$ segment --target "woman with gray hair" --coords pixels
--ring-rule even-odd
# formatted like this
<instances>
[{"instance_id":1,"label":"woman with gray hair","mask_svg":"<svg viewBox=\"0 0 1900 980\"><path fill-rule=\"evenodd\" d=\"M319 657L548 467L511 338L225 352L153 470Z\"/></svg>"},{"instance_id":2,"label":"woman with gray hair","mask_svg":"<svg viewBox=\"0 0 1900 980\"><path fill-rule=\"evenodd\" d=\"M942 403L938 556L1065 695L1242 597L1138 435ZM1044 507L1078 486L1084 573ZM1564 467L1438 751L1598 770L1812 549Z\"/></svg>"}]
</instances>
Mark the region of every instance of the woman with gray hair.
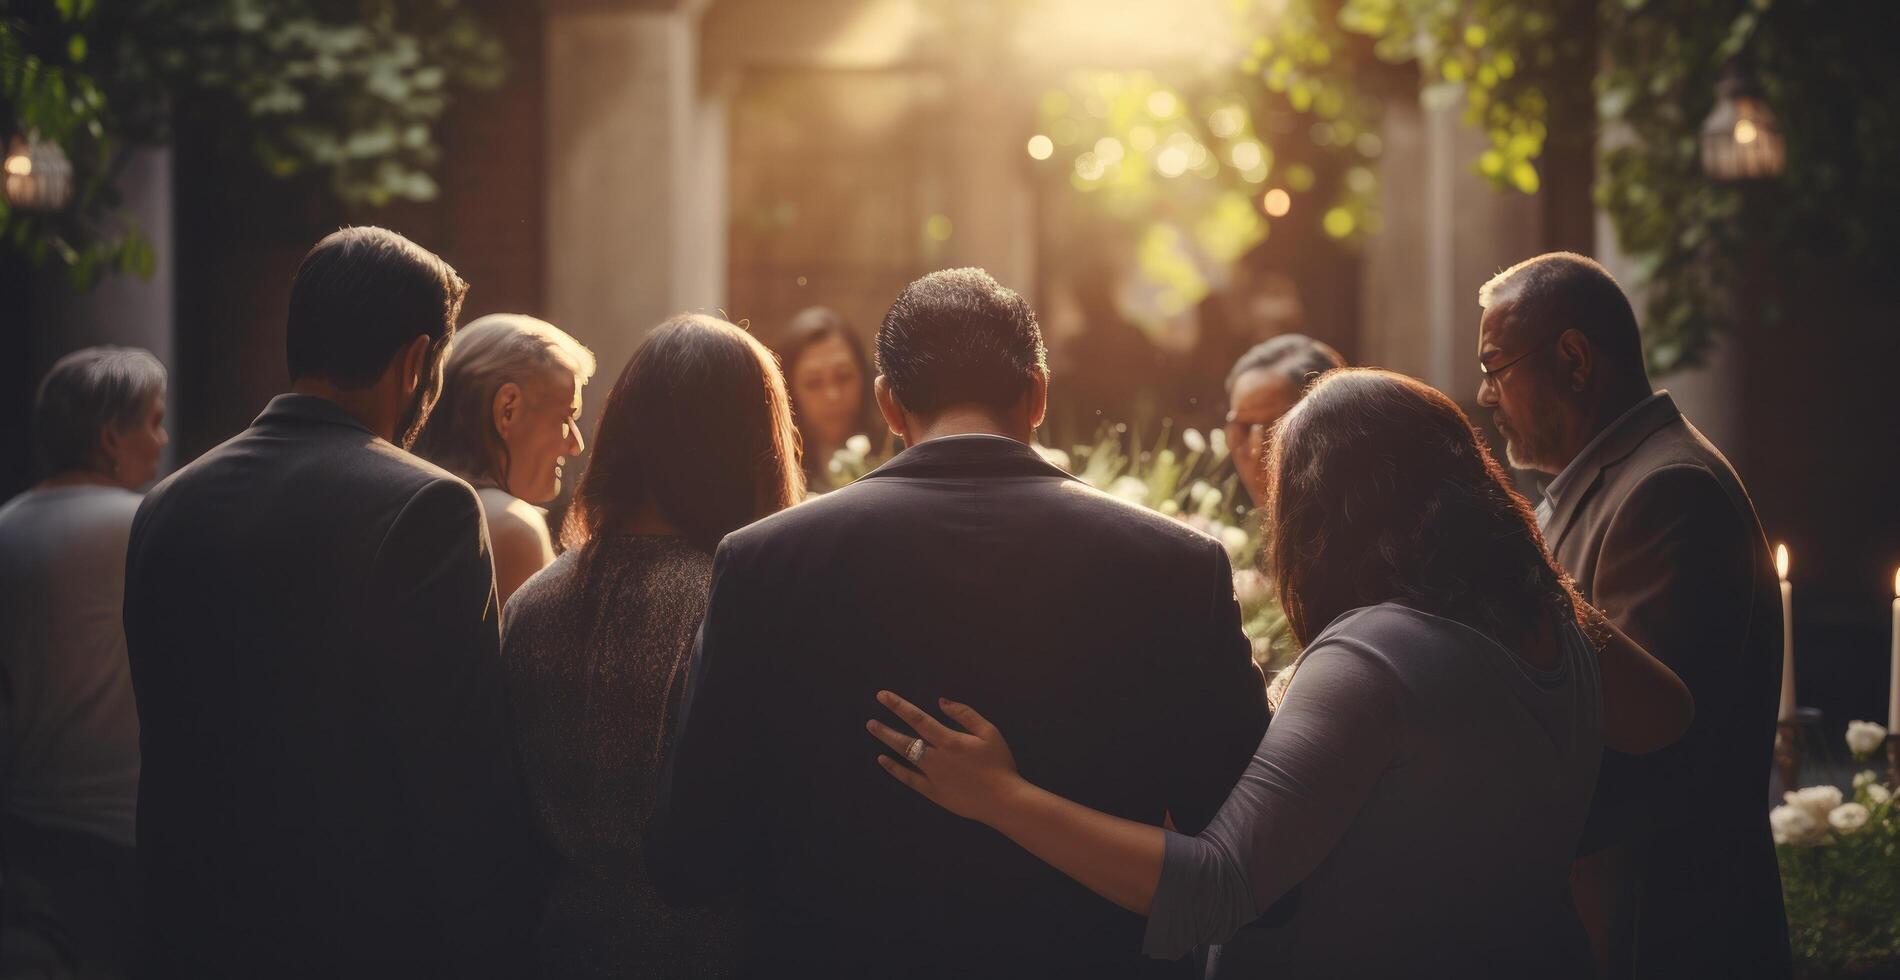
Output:
<instances>
[{"instance_id":1,"label":"woman with gray hair","mask_svg":"<svg viewBox=\"0 0 1900 980\"><path fill-rule=\"evenodd\" d=\"M584 450L579 424L583 388L596 370L595 356L571 336L546 321L520 314L493 314L479 318L458 332L446 365L440 399L416 445L414 452L468 481L479 491L493 550L498 602L504 604L520 585L556 558L543 507L560 494L565 459Z\"/></svg>"},{"instance_id":2,"label":"woman with gray hair","mask_svg":"<svg viewBox=\"0 0 1900 980\"><path fill-rule=\"evenodd\" d=\"M0 975L119 976L131 967L129 940L135 935L134 820L140 764L138 724L122 622L124 567L130 528L141 498L134 490L153 479L167 436L163 423L167 373L146 350L97 346L70 354L56 362L38 389L31 426L44 480L0 507L0 840L4 840L7 897L0 935Z\"/></svg>"}]
</instances>

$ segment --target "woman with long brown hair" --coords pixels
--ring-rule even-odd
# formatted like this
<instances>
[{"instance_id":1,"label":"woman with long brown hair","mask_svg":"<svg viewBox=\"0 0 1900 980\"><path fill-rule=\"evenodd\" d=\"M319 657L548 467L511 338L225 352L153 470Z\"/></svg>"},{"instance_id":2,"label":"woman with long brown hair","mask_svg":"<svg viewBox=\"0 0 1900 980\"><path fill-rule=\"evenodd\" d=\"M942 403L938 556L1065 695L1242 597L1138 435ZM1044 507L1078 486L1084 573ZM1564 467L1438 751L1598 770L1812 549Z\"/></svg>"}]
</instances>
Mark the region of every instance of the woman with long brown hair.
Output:
<instances>
[{"instance_id":1,"label":"woman with long brown hair","mask_svg":"<svg viewBox=\"0 0 1900 980\"><path fill-rule=\"evenodd\" d=\"M677 911L664 906L648 885L642 849L674 682L684 671L693 638L708 603L714 549L728 532L791 505L802 495L789 402L772 353L733 323L692 313L667 320L641 342L608 397L595 436L592 461L575 492L561 535L567 552L522 587L510 605L502 644L521 755L540 825L559 861L540 935L543 976L726 976L743 963L746 930L738 908Z\"/></svg>"},{"instance_id":2,"label":"woman with long brown hair","mask_svg":"<svg viewBox=\"0 0 1900 980\"><path fill-rule=\"evenodd\" d=\"M881 455L890 436L877 411L871 390L875 373L861 337L839 313L827 307L813 306L794 314L776 348L781 360L801 442L802 463L808 483L819 490L829 487L828 468L835 454L858 435L869 441L871 454Z\"/></svg>"},{"instance_id":3,"label":"woman with long brown hair","mask_svg":"<svg viewBox=\"0 0 1900 980\"><path fill-rule=\"evenodd\" d=\"M871 721L872 734L916 765L879 757L891 775L954 812L982 821L1113 902L1149 917L1145 950L1172 959L1202 944L1227 942L1296 890L1273 928L1248 929L1246 963L1218 963L1221 976L1590 975L1589 949L1568 901L1567 872L1581 833L1603 745L1627 752L1653 751L1681 736L1693 709L1681 681L1582 602L1544 547L1531 512L1455 403L1420 382L1385 371L1331 371L1278 423L1269 452L1267 565L1304 653L1253 762L1209 826L1190 836L1092 811L1033 786L1018 774L1003 736L967 705L938 702L960 733L887 691L878 698L914 729L916 738Z\"/></svg>"}]
</instances>

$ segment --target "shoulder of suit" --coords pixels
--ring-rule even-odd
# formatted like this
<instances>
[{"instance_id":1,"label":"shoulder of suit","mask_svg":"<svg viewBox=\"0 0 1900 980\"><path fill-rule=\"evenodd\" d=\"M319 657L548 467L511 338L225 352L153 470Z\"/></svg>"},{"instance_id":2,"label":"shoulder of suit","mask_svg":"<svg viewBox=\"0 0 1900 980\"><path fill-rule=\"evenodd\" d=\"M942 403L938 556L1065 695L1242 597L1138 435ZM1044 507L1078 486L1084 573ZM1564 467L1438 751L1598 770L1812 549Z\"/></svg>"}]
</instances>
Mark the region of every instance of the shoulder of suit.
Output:
<instances>
[{"instance_id":1,"label":"shoulder of suit","mask_svg":"<svg viewBox=\"0 0 1900 980\"><path fill-rule=\"evenodd\" d=\"M1038 505L1053 505L1095 523L1104 533L1138 537L1152 546L1178 549L1183 556L1199 556L1210 550L1225 551L1219 540L1181 521L1104 492L1073 478L1036 484L1039 493L1044 494ZM875 510L891 506L891 502L880 497L902 492L903 484L861 481L823 495L812 498L730 533L723 543L729 558L735 552L748 552L786 536L797 536L828 527L841 527Z\"/></svg>"}]
</instances>

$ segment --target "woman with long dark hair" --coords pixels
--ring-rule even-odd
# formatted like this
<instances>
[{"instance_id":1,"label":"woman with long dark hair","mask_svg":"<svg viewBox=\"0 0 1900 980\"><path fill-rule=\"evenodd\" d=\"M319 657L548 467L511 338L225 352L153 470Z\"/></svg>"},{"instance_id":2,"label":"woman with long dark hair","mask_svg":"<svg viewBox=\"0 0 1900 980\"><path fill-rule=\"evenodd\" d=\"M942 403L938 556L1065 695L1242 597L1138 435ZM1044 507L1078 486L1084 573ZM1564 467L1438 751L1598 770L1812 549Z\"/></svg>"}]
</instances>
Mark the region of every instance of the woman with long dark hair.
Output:
<instances>
[{"instance_id":1,"label":"woman with long dark hair","mask_svg":"<svg viewBox=\"0 0 1900 980\"><path fill-rule=\"evenodd\" d=\"M559 861L539 940L545 977L730 976L744 961L746 928L739 909L673 910L662 903L648 885L642 848L675 681L682 679L694 635L708 603L714 549L728 532L793 504L802 494L788 399L774 357L763 345L729 322L702 315L678 315L659 326L638 347L606 400L595 436L592 461L576 490L561 533L567 552L520 588L510 606L502 643L521 754L541 827Z\"/></svg>"},{"instance_id":2,"label":"woman with long dark hair","mask_svg":"<svg viewBox=\"0 0 1900 980\"><path fill-rule=\"evenodd\" d=\"M1102 814L1042 791L1019 776L1003 736L967 705L938 703L962 733L886 691L878 699L914 728L916 738L872 721L872 734L916 765L879 757L891 775L954 812L982 821L1111 901L1147 916L1146 952L1173 959L1202 944L1226 942L1297 888L1277 927L1249 930L1247 975L1285 976L1588 976L1590 951L1568 900L1568 871L1591 799L1601 748L1650 752L1681 736L1693 709L1681 680L1588 608L1550 558L1529 509L1454 402L1420 382L1387 372L1349 369L1330 372L1278 423L1269 452L1267 564L1304 654L1255 759L1210 825L1191 836Z\"/></svg>"},{"instance_id":3,"label":"woman with long dark hair","mask_svg":"<svg viewBox=\"0 0 1900 980\"><path fill-rule=\"evenodd\" d=\"M875 374L861 338L840 314L826 307L814 306L794 314L777 348L787 383L802 447L802 464L809 484L818 489L827 488L827 468L836 453L855 436L864 436L875 453L888 443L887 430L875 406L871 387Z\"/></svg>"}]
</instances>

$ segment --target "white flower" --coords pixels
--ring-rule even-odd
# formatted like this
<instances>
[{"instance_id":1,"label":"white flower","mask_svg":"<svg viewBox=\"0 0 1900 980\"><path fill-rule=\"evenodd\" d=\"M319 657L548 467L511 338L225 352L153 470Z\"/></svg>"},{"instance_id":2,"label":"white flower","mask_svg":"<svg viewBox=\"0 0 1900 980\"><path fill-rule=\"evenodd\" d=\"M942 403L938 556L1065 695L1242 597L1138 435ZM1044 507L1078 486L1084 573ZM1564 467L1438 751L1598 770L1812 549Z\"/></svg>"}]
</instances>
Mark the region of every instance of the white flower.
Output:
<instances>
[{"instance_id":1,"label":"white flower","mask_svg":"<svg viewBox=\"0 0 1900 980\"><path fill-rule=\"evenodd\" d=\"M1848 802L1830 812L1827 819L1829 826L1843 834L1851 834L1866 825L1870 818L1870 811L1863 805L1856 802Z\"/></svg>"},{"instance_id":2,"label":"white flower","mask_svg":"<svg viewBox=\"0 0 1900 980\"><path fill-rule=\"evenodd\" d=\"M1208 443L1199 430L1192 428L1185 429L1182 436L1184 444L1189 451L1195 453L1203 453L1208 447Z\"/></svg>"},{"instance_id":3,"label":"white flower","mask_svg":"<svg viewBox=\"0 0 1900 980\"><path fill-rule=\"evenodd\" d=\"M828 462L828 471L833 474L842 474L844 471L844 462L835 457Z\"/></svg>"},{"instance_id":4,"label":"white flower","mask_svg":"<svg viewBox=\"0 0 1900 980\"><path fill-rule=\"evenodd\" d=\"M1222 543L1229 555L1231 560L1238 561L1244 558L1250 541L1249 536L1245 530L1237 527L1223 525L1220 529L1219 536Z\"/></svg>"},{"instance_id":5,"label":"white flower","mask_svg":"<svg viewBox=\"0 0 1900 980\"><path fill-rule=\"evenodd\" d=\"M1801 846L1812 846L1822 841L1825 825L1805 809L1790 805L1774 807L1769 816L1774 843Z\"/></svg>"},{"instance_id":6,"label":"white flower","mask_svg":"<svg viewBox=\"0 0 1900 980\"><path fill-rule=\"evenodd\" d=\"M1180 507L1173 499L1163 500L1156 510L1165 516L1176 517L1180 514Z\"/></svg>"},{"instance_id":7,"label":"white flower","mask_svg":"<svg viewBox=\"0 0 1900 980\"><path fill-rule=\"evenodd\" d=\"M1849 721L1846 731L1846 742L1851 752L1858 758L1864 758L1870 756L1884 744L1888 735L1887 729L1878 724L1864 721Z\"/></svg>"},{"instance_id":8,"label":"white flower","mask_svg":"<svg viewBox=\"0 0 1900 980\"><path fill-rule=\"evenodd\" d=\"M870 439L865 435L861 433L852 435L846 440L845 447L851 454L860 459L866 457L871 451L872 447Z\"/></svg>"},{"instance_id":9,"label":"white flower","mask_svg":"<svg viewBox=\"0 0 1900 980\"><path fill-rule=\"evenodd\" d=\"M1838 788L1831 786L1812 786L1793 792L1783 793L1786 804L1802 811L1818 824L1824 821L1831 812L1843 803L1843 794Z\"/></svg>"},{"instance_id":10,"label":"white flower","mask_svg":"<svg viewBox=\"0 0 1900 980\"><path fill-rule=\"evenodd\" d=\"M1892 792L1884 785L1874 782L1866 787L1868 799L1875 805L1884 805L1892 801Z\"/></svg>"},{"instance_id":11,"label":"white flower","mask_svg":"<svg viewBox=\"0 0 1900 980\"><path fill-rule=\"evenodd\" d=\"M1125 475L1115 479L1108 489L1113 495L1135 503L1143 503L1148 495L1148 488L1145 482L1131 475Z\"/></svg>"},{"instance_id":12,"label":"white flower","mask_svg":"<svg viewBox=\"0 0 1900 980\"><path fill-rule=\"evenodd\" d=\"M1855 775L1852 784L1853 788L1857 790L1865 786L1875 783L1879 776L1872 770L1865 770Z\"/></svg>"},{"instance_id":13,"label":"white flower","mask_svg":"<svg viewBox=\"0 0 1900 980\"><path fill-rule=\"evenodd\" d=\"M1255 569L1243 569L1234 573L1234 581L1236 598L1243 607L1257 605L1266 600L1269 594L1269 585L1264 575Z\"/></svg>"},{"instance_id":14,"label":"white flower","mask_svg":"<svg viewBox=\"0 0 1900 980\"><path fill-rule=\"evenodd\" d=\"M1208 437L1211 449L1215 455L1225 455L1228 450L1227 437L1224 429L1216 428L1210 430Z\"/></svg>"}]
</instances>

